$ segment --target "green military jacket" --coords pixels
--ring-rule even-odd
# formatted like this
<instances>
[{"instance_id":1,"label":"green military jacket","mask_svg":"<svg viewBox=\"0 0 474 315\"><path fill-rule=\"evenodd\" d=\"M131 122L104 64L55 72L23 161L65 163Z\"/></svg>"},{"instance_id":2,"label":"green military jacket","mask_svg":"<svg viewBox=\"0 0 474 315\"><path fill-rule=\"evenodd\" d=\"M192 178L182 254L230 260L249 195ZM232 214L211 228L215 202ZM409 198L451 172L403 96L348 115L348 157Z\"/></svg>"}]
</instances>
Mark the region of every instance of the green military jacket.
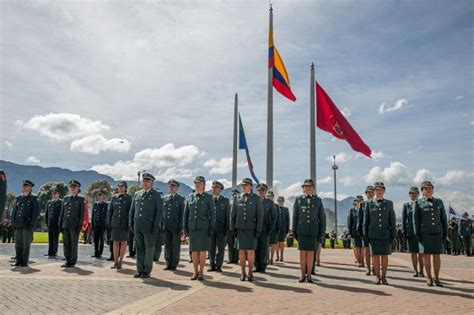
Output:
<instances>
[{"instance_id":1,"label":"green military jacket","mask_svg":"<svg viewBox=\"0 0 474 315\"><path fill-rule=\"evenodd\" d=\"M214 214L214 202L212 196L208 193L204 192L200 194L195 193L191 193L187 198L184 211L183 228L186 234L190 231L199 230L209 230L210 233L214 228L215 221Z\"/></svg>"},{"instance_id":2,"label":"green military jacket","mask_svg":"<svg viewBox=\"0 0 474 315\"><path fill-rule=\"evenodd\" d=\"M314 236L320 239L324 235L326 228L326 218L323 204L321 199L316 195L309 196L301 195L296 197L293 208L293 225L292 230L295 235L309 235Z\"/></svg>"},{"instance_id":3,"label":"green military jacket","mask_svg":"<svg viewBox=\"0 0 474 315\"><path fill-rule=\"evenodd\" d=\"M279 216L280 222L279 226L280 226L279 232L282 232L286 234L289 232L290 222L289 213L289 209L286 207L278 207L279 209Z\"/></svg>"},{"instance_id":4,"label":"green military jacket","mask_svg":"<svg viewBox=\"0 0 474 315\"><path fill-rule=\"evenodd\" d=\"M367 237L364 233L364 220L367 208L368 208L371 201L372 200L364 200L359 206L359 215L358 220L359 218L357 229L360 236L364 237L365 240Z\"/></svg>"},{"instance_id":5,"label":"green military jacket","mask_svg":"<svg viewBox=\"0 0 474 315\"><path fill-rule=\"evenodd\" d=\"M129 225L129 220L130 210L132 202L132 196L126 193L124 194L115 194L112 198L109 204L107 214L107 226L111 228L115 228L128 229Z\"/></svg>"},{"instance_id":6,"label":"green military jacket","mask_svg":"<svg viewBox=\"0 0 474 315\"><path fill-rule=\"evenodd\" d=\"M82 227L84 219L85 213L85 200L83 196L78 195L74 196L68 195L64 197L62 204L59 222L59 227L62 229L75 229L79 231Z\"/></svg>"},{"instance_id":7,"label":"green military jacket","mask_svg":"<svg viewBox=\"0 0 474 315\"><path fill-rule=\"evenodd\" d=\"M215 232L225 233L229 230L230 222L229 224L230 218L230 206L229 199L221 195L216 199L213 195L214 205L215 230Z\"/></svg>"},{"instance_id":8,"label":"green military jacket","mask_svg":"<svg viewBox=\"0 0 474 315\"><path fill-rule=\"evenodd\" d=\"M58 199L56 200L49 200L46 205L45 216L45 222L48 227L58 227L62 203L62 199Z\"/></svg>"},{"instance_id":9,"label":"green military jacket","mask_svg":"<svg viewBox=\"0 0 474 315\"><path fill-rule=\"evenodd\" d=\"M443 203L441 199L436 198L432 198L429 200L423 197L417 201L415 208L414 219L415 235L424 234L442 234L445 238L447 235L447 218L445 208Z\"/></svg>"},{"instance_id":10,"label":"green military jacket","mask_svg":"<svg viewBox=\"0 0 474 315\"><path fill-rule=\"evenodd\" d=\"M414 214L415 206L416 202L411 201L403 204L402 219L402 228L403 234L409 237L411 237L415 236L414 223Z\"/></svg>"},{"instance_id":11,"label":"green military jacket","mask_svg":"<svg viewBox=\"0 0 474 315\"><path fill-rule=\"evenodd\" d=\"M129 226L134 231L138 230L147 231L151 233L157 234L161 228L161 224L163 213L163 199L161 193L152 188L147 192L144 190L137 191L133 196L129 216Z\"/></svg>"},{"instance_id":12,"label":"green military jacket","mask_svg":"<svg viewBox=\"0 0 474 315\"><path fill-rule=\"evenodd\" d=\"M92 227L93 229L98 228L104 228L107 226L106 225L108 205L105 201L103 202L95 202L93 206L92 215Z\"/></svg>"},{"instance_id":13,"label":"green military jacket","mask_svg":"<svg viewBox=\"0 0 474 315\"><path fill-rule=\"evenodd\" d=\"M472 224L472 220L468 218L467 219L463 218L461 218L459 224L459 233L461 236L469 238L472 237L472 229L473 231Z\"/></svg>"},{"instance_id":14,"label":"green military jacket","mask_svg":"<svg viewBox=\"0 0 474 315\"><path fill-rule=\"evenodd\" d=\"M164 203L163 226L163 230L167 230L175 233L179 233L182 229L183 223L184 210L186 201L184 197L178 194L177 194L172 197L170 194L164 196Z\"/></svg>"},{"instance_id":15,"label":"green military jacket","mask_svg":"<svg viewBox=\"0 0 474 315\"><path fill-rule=\"evenodd\" d=\"M261 233L263 226L263 208L262 203L258 195L253 193L242 193L237 196L235 196L232 203L231 214L230 229L231 231L244 229L254 230L255 235Z\"/></svg>"},{"instance_id":16,"label":"green military jacket","mask_svg":"<svg viewBox=\"0 0 474 315\"><path fill-rule=\"evenodd\" d=\"M347 220L347 225L348 231L351 237L358 237L360 236L358 228L360 212L361 212L360 207L358 208L351 208L348 213Z\"/></svg>"},{"instance_id":17,"label":"green military jacket","mask_svg":"<svg viewBox=\"0 0 474 315\"><path fill-rule=\"evenodd\" d=\"M274 230L277 224L277 218L278 220L276 208L274 202L270 199L266 198L262 199L259 197L260 201L262 202L263 214L263 219L262 232L265 233L269 234L272 230Z\"/></svg>"},{"instance_id":18,"label":"green military jacket","mask_svg":"<svg viewBox=\"0 0 474 315\"><path fill-rule=\"evenodd\" d=\"M389 200L385 199L377 200L374 199L369 201L365 208L364 221L364 235L369 239L395 239L396 235L396 219L395 212L393 206L393 202Z\"/></svg>"},{"instance_id":19,"label":"green military jacket","mask_svg":"<svg viewBox=\"0 0 474 315\"><path fill-rule=\"evenodd\" d=\"M36 196L30 193L25 196L23 194L16 197L16 200L12 212L12 226L15 228L24 228L33 229L39 216L39 204Z\"/></svg>"},{"instance_id":20,"label":"green military jacket","mask_svg":"<svg viewBox=\"0 0 474 315\"><path fill-rule=\"evenodd\" d=\"M5 208L7 192L7 185L6 174L5 177L0 177L0 219L2 219Z\"/></svg>"}]
</instances>

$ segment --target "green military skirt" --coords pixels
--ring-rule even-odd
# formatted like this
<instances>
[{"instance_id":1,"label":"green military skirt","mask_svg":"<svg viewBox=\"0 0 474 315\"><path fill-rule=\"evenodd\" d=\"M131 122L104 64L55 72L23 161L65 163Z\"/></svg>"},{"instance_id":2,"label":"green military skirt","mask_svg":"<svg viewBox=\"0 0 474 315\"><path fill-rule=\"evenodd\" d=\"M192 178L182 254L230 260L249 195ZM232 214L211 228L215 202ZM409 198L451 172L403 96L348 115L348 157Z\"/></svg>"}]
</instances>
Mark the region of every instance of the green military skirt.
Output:
<instances>
[{"instance_id":1,"label":"green military skirt","mask_svg":"<svg viewBox=\"0 0 474 315\"><path fill-rule=\"evenodd\" d=\"M419 245L418 241L415 236L407 236L407 240L408 250L410 253L419 253Z\"/></svg>"},{"instance_id":2,"label":"green military skirt","mask_svg":"<svg viewBox=\"0 0 474 315\"><path fill-rule=\"evenodd\" d=\"M277 244L278 235L278 231L274 230L272 230L269 235L269 244Z\"/></svg>"},{"instance_id":3,"label":"green military skirt","mask_svg":"<svg viewBox=\"0 0 474 315\"><path fill-rule=\"evenodd\" d=\"M391 244L389 239L369 239L369 244L371 255L391 255Z\"/></svg>"},{"instance_id":4,"label":"green military skirt","mask_svg":"<svg viewBox=\"0 0 474 315\"><path fill-rule=\"evenodd\" d=\"M129 229L127 228L112 228L111 231L111 240L114 241L127 241L128 239Z\"/></svg>"},{"instance_id":5,"label":"green military skirt","mask_svg":"<svg viewBox=\"0 0 474 315\"><path fill-rule=\"evenodd\" d=\"M298 244L298 250L309 251L315 251L317 250L317 246L318 240L316 236L308 235L298 235L298 240L297 238Z\"/></svg>"},{"instance_id":6,"label":"green military skirt","mask_svg":"<svg viewBox=\"0 0 474 315\"><path fill-rule=\"evenodd\" d=\"M198 230L193 230L189 231L189 251L193 252L202 251L207 251L209 248L210 239L209 234L207 229L200 229Z\"/></svg>"},{"instance_id":7,"label":"green military skirt","mask_svg":"<svg viewBox=\"0 0 474 315\"><path fill-rule=\"evenodd\" d=\"M443 241L442 234L422 234L422 241L419 245L419 252L425 254L443 254L444 252L444 246Z\"/></svg>"},{"instance_id":8,"label":"green military skirt","mask_svg":"<svg viewBox=\"0 0 474 315\"><path fill-rule=\"evenodd\" d=\"M254 234L256 230L252 229L241 229L237 230L237 240L236 238L237 248L240 250L255 250L257 246L257 240Z\"/></svg>"},{"instance_id":9,"label":"green military skirt","mask_svg":"<svg viewBox=\"0 0 474 315\"><path fill-rule=\"evenodd\" d=\"M362 237L358 236L352 238L354 246L355 247L362 247L363 243L362 245Z\"/></svg>"},{"instance_id":10,"label":"green military skirt","mask_svg":"<svg viewBox=\"0 0 474 315\"><path fill-rule=\"evenodd\" d=\"M278 234L277 241L280 242L284 242L286 237L286 233L284 231L280 231Z\"/></svg>"}]
</instances>

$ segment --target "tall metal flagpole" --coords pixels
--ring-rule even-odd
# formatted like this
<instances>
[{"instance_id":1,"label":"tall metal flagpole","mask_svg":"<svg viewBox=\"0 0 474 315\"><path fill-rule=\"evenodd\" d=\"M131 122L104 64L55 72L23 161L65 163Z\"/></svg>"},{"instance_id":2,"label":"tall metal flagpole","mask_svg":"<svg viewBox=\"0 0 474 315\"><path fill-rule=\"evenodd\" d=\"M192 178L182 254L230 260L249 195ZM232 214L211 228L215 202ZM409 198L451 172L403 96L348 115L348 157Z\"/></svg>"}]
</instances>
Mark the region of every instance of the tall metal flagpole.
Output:
<instances>
[{"instance_id":1,"label":"tall metal flagpole","mask_svg":"<svg viewBox=\"0 0 474 315\"><path fill-rule=\"evenodd\" d=\"M315 72L314 65L312 62L311 66L310 85L310 177L316 184L316 125L316 118L315 111L316 113L315 90Z\"/></svg>"},{"instance_id":2,"label":"tall metal flagpole","mask_svg":"<svg viewBox=\"0 0 474 315\"><path fill-rule=\"evenodd\" d=\"M232 191L236 190L237 182L237 145L238 137L237 139L238 129L238 95L236 92L234 102L234 111L233 132L233 150L232 171Z\"/></svg>"},{"instance_id":3,"label":"tall metal flagpole","mask_svg":"<svg viewBox=\"0 0 474 315\"><path fill-rule=\"evenodd\" d=\"M266 183L271 190L273 186L273 67L269 67L268 72L268 86L267 123L267 154L266 177ZM273 10L270 4L269 23L269 44L273 44Z\"/></svg>"},{"instance_id":4,"label":"tall metal flagpole","mask_svg":"<svg viewBox=\"0 0 474 315\"><path fill-rule=\"evenodd\" d=\"M337 198L336 179L336 171L338 170L338 166L336 164L336 158L334 154L333 157L334 163L332 167L332 168L334 172L334 200L335 218L335 233L336 243L337 241L337 202Z\"/></svg>"}]
</instances>

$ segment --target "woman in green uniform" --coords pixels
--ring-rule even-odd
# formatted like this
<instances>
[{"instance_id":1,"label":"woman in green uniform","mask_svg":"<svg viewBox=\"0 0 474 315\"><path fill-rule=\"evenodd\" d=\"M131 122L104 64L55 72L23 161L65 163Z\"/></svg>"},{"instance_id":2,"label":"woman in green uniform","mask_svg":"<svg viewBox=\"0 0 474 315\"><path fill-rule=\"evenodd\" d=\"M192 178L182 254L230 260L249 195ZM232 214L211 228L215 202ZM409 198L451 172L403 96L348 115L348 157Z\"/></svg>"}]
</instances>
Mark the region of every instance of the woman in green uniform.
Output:
<instances>
[{"instance_id":1,"label":"woman in green uniform","mask_svg":"<svg viewBox=\"0 0 474 315\"><path fill-rule=\"evenodd\" d=\"M404 204L402 214L402 230L407 242L408 250L411 254L411 258L414 271L413 277L423 277L423 261L422 256L419 252L419 245L418 241L415 236L414 227L414 222L413 222L415 206L419 195L419 191L417 187L411 187L409 193L411 201Z\"/></svg>"},{"instance_id":2,"label":"woman in green uniform","mask_svg":"<svg viewBox=\"0 0 474 315\"><path fill-rule=\"evenodd\" d=\"M253 268L255 257L255 252L257 245L257 239L262 230L263 220L263 207L258 195L252 193L253 181L248 178L244 178L241 184L242 192L240 195L234 196L234 199L232 203L230 229L234 234L237 240L237 247L239 251L239 258L241 269L241 275L240 280L245 281L248 277L248 281L253 281ZM248 276L246 272L245 265L248 260Z\"/></svg>"},{"instance_id":3,"label":"woman in green uniform","mask_svg":"<svg viewBox=\"0 0 474 315\"><path fill-rule=\"evenodd\" d=\"M439 277L441 262L440 256L444 251L443 241L447 238L447 219L444 205L442 200L433 197L433 184L429 181L424 181L421 185L421 189L423 197L416 202L414 219L415 227L415 234L420 244L420 251L423 255L423 259L426 273L428 286L433 286L433 282L438 286L442 287ZM431 257L433 257L434 279L431 272Z\"/></svg>"},{"instance_id":4,"label":"woman in green uniform","mask_svg":"<svg viewBox=\"0 0 474 315\"><path fill-rule=\"evenodd\" d=\"M391 244L396 235L396 219L392 201L384 199L385 187L382 182L377 182L374 184L375 194L375 199L368 202L365 209L366 212L364 216L364 234L368 239L371 254L373 257L374 272L376 276L375 284L381 284L388 285L388 281L386 279L386 275L388 267L388 257L391 253Z\"/></svg>"},{"instance_id":5,"label":"woman in green uniform","mask_svg":"<svg viewBox=\"0 0 474 315\"><path fill-rule=\"evenodd\" d=\"M213 231L215 223L214 216L214 202L212 196L204 191L205 189L205 178L202 176L197 176L194 181L195 187L195 192L190 194L187 198L184 213L183 228L185 233L189 235L189 247L192 254L192 261L194 269L194 273L191 280L204 280L203 274L210 241L210 236Z\"/></svg>"},{"instance_id":6,"label":"woman in green uniform","mask_svg":"<svg viewBox=\"0 0 474 315\"><path fill-rule=\"evenodd\" d=\"M321 199L314 194L314 181L311 179L306 179L302 187L304 191L304 194L297 197L293 207L293 224L292 228L295 238L298 242L298 249L300 252L300 264L301 276L299 280L300 283L305 281L312 283L311 271L313 264L315 252L317 249L317 245L326 229L326 222L323 204Z\"/></svg>"},{"instance_id":7,"label":"woman in green uniform","mask_svg":"<svg viewBox=\"0 0 474 315\"><path fill-rule=\"evenodd\" d=\"M289 231L289 226L290 222L289 217L289 209L284 206L285 200L283 196L279 196L277 200L278 202L278 207L280 222L280 229L278 233L278 237L277 241L278 241L277 257L276 261L284 261L284 257L285 239Z\"/></svg>"},{"instance_id":8,"label":"woman in green uniform","mask_svg":"<svg viewBox=\"0 0 474 315\"><path fill-rule=\"evenodd\" d=\"M279 216L280 212L278 208L278 205L275 204L275 208L276 216L274 219L275 221L269 235L269 244L270 254L269 265L273 265L275 253L278 249L278 235L280 228L280 218ZM267 199L272 200L270 201L274 202L274 195L273 191L268 191L266 195ZM278 262L278 257L277 260Z\"/></svg>"}]
</instances>

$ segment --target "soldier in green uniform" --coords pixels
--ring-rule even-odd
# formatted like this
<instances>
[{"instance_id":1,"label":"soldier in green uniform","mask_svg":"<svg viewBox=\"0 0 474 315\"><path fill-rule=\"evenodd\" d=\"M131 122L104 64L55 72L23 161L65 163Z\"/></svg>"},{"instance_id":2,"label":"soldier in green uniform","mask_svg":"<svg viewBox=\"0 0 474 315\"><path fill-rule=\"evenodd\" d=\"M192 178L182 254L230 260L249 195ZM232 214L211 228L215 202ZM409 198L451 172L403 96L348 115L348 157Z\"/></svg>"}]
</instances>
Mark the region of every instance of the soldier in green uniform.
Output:
<instances>
[{"instance_id":1,"label":"soldier in green uniform","mask_svg":"<svg viewBox=\"0 0 474 315\"><path fill-rule=\"evenodd\" d=\"M424 264L426 273L428 286L433 286L433 279L431 269L431 257L433 257L434 283L438 286L443 286L439 279L439 275L441 264L440 254L444 253L443 242L447 236L447 218L444 205L441 199L433 198L433 193L434 185L429 181L424 181L421 185L421 189L423 196L416 204L414 218L415 234L420 244L420 251L423 255Z\"/></svg>"},{"instance_id":2,"label":"soldier in green uniform","mask_svg":"<svg viewBox=\"0 0 474 315\"><path fill-rule=\"evenodd\" d=\"M34 187L34 183L29 180L23 180L22 194L16 197L15 203L13 207L12 216L12 225L14 229L16 261L12 266L28 267L28 264L30 251L30 247L33 237L34 228L39 215L39 204L36 196L32 194L32 187Z\"/></svg>"},{"instance_id":3,"label":"soldier in green uniform","mask_svg":"<svg viewBox=\"0 0 474 315\"><path fill-rule=\"evenodd\" d=\"M293 208L293 224L292 229L295 238L298 242L298 249L300 252L300 264L301 276L299 280L300 283L305 281L312 283L311 271L314 261L314 256L321 238L325 232L326 228L326 218L322 201L314 192L315 187L313 179L306 179L302 186L303 190L303 194L296 197Z\"/></svg>"},{"instance_id":4,"label":"soldier in green uniform","mask_svg":"<svg viewBox=\"0 0 474 315\"><path fill-rule=\"evenodd\" d=\"M190 194L187 198L184 213L183 226L185 233L189 235L189 247L192 254L192 261L194 269L194 273L190 280L204 280L204 269L210 242L210 236L214 231L215 226L214 207L214 202L212 196L205 192L205 178L202 176L197 176L194 180L195 188L195 192Z\"/></svg>"},{"instance_id":5,"label":"soldier in green uniform","mask_svg":"<svg viewBox=\"0 0 474 315\"><path fill-rule=\"evenodd\" d=\"M353 241L354 247L353 249L356 261L359 267L364 267L362 252L362 237L359 233L358 225L359 223L360 208L360 204L362 196L358 196L353 202L353 207L349 210L347 220L347 228L350 235Z\"/></svg>"},{"instance_id":6,"label":"soldier in green uniform","mask_svg":"<svg viewBox=\"0 0 474 315\"><path fill-rule=\"evenodd\" d=\"M164 196L163 234L164 242L164 253L166 265L164 270L176 270L180 260L181 236L185 202L185 198L177 193L178 192L180 185L178 181L172 179L168 181L168 194Z\"/></svg>"},{"instance_id":7,"label":"soldier in green uniform","mask_svg":"<svg viewBox=\"0 0 474 315\"><path fill-rule=\"evenodd\" d=\"M92 215L92 224L91 226L93 231L94 251L94 255L91 257L101 258L103 253L104 245L104 234L106 230L106 223L108 204L104 201L106 196L100 191L97 195L97 201L93 204Z\"/></svg>"},{"instance_id":8,"label":"soldier in green uniform","mask_svg":"<svg viewBox=\"0 0 474 315\"><path fill-rule=\"evenodd\" d=\"M221 195L221 193L224 188L223 184L217 180L212 183L212 195L214 202L214 209L215 227L211 236L209 253L210 267L209 271L213 271L222 272L222 266L224 258L226 239L226 235L229 229L230 211L230 206L229 199Z\"/></svg>"},{"instance_id":9,"label":"soldier in green uniform","mask_svg":"<svg viewBox=\"0 0 474 315\"><path fill-rule=\"evenodd\" d=\"M115 269L121 269L127 247L127 243L129 235L129 217L132 200L132 196L127 193L127 183L124 181L119 181L117 185L117 193L112 198L108 206L107 219L107 226L111 231L111 240L113 243L113 247L114 265L110 268Z\"/></svg>"},{"instance_id":10,"label":"soldier in green uniform","mask_svg":"<svg viewBox=\"0 0 474 315\"><path fill-rule=\"evenodd\" d=\"M422 256L419 252L419 245L415 235L414 226L414 214L415 206L419 196L419 191L417 187L410 187L409 194L411 201L403 204L402 219L402 229L403 233L408 245L408 250L411 254L411 258L414 271L413 277L424 277L423 270L423 261Z\"/></svg>"},{"instance_id":11,"label":"soldier in green uniform","mask_svg":"<svg viewBox=\"0 0 474 315\"><path fill-rule=\"evenodd\" d=\"M237 247L239 251L239 258L241 269L241 275L240 280L244 282L247 278L249 281L253 281L253 269L255 258L255 252L257 245L257 239L262 230L263 222L263 205L258 195L252 192L253 183L250 178L244 178L241 183L242 193L235 196L232 202L230 224L230 228L237 240ZM248 276L245 269L247 260L248 262Z\"/></svg>"},{"instance_id":12,"label":"soldier in green uniform","mask_svg":"<svg viewBox=\"0 0 474 315\"><path fill-rule=\"evenodd\" d=\"M237 248L236 244L237 240L235 236L233 231L230 230L230 220L229 222L229 230L228 230L226 238L228 251L228 264L238 264L239 258L239 251ZM236 189L232 191L232 196L231 200L230 207L232 207L232 201L235 199L233 198L237 196L241 193Z\"/></svg>"},{"instance_id":13,"label":"soldier in green uniform","mask_svg":"<svg viewBox=\"0 0 474 315\"><path fill-rule=\"evenodd\" d=\"M46 205L45 216L45 221L47 226L48 232L48 252L45 256L53 257L57 256L58 247L59 241L59 220L61 209L62 201L63 200L59 198L60 194L59 190L55 188L52 193L52 199L48 201Z\"/></svg>"},{"instance_id":14,"label":"soldier in green uniform","mask_svg":"<svg viewBox=\"0 0 474 315\"><path fill-rule=\"evenodd\" d=\"M0 220L4 219L3 218L3 214L5 209L7 190L7 182L6 175L4 171L0 169Z\"/></svg>"},{"instance_id":15,"label":"soldier in green uniform","mask_svg":"<svg viewBox=\"0 0 474 315\"><path fill-rule=\"evenodd\" d=\"M255 253L255 265L254 272L265 272L267 267L268 259L269 234L274 228L276 221L276 211L275 206L273 201L265 197L268 187L265 183L261 183L257 185L257 192L259 197L262 204L263 214L263 220L262 229L257 239L257 245Z\"/></svg>"},{"instance_id":16,"label":"soldier in green uniform","mask_svg":"<svg viewBox=\"0 0 474 315\"><path fill-rule=\"evenodd\" d=\"M464 250L464 254L467 256L471 256L472 246L471 248L472 236L473 228L471 219L469 219L469 215L468 212L464 212L462 217L459 223L459 234L462 241Z\"/></svg>"},{"instance_id":17,"label":"soldier in green uniform","mask_svg":"<svg viewBox=\"0 0 474 315\"><path fill-rule=\"evenodd\" d=\"M276 217L274 219L275 222L272 229L269 234L269 241L270 249L269 247L270 252L269 265L273 265L275 253L276 252L278 251L278 233L279 235L281 221L280 220L280 213L278 205L275 203L274 198L274 192L272 191L268 191L267 194L267 199L271 200L273 203L275 209L275 213ZM278 254L277 252L277 256L278 258Z\"/></svg>"},{"instance_id":18,"label":"soldier in green uniform","mask_svg":"<svg viewBox=\"0 0 474 315\"><path fill-rule=\"evenodd\" d=\"M63 246L66 263L60 267L68 268L73 267L77 264L79 235L84 221L85 211L85 201L84 197L79 195L80 188L81 184L76 180L71 180L69 183L69 188L70 194L64 197L61 208L59 223L60 229L63 235Z\"/></svg>"},{"instance_id":19,"label":"soldier in green uniform","mask_svg":"<svg viewBox=\"0 0 474 315\"><path fill-rule=\"evenodd\" d=\"M370 201L365 208L364 223L364 235L368 238L370 250L373 260L375 275L376 275L375 284L381 284L388 285L388 281L386 279L386 275L388 267L388 255L391 255L391 244L396 236L396 219L392 201L388 200L384 198L385 190L385 185L381 182L377 182L374 184L375 192L375 199Z\"/></svg>"},{"instance_id":20,"label":"soldier in green uniform","mask_svg":"<svg viewBox=\"0 0 474 315\"><path fill-rule=\"evenodd\" d=\"M461 250L460 238L459 231L459 226L456 220L454 217L449 220L448 231L448 237L451 247L451 255L456 256L460 254Z\"/></svg>"},{"instance_id":21,"label":"soldier in green uniform","mask_svg":"<svg viewBox=\"0 0 474 315\"><path fill-rule=\"evenodd\" d=\"M144 172L142 175L142 189L136 192L133 196L129 215L129 224L135 236L137 256L137 273L133 276L136 278L149 278L153 267L153 258L157 239L161 224L163 212L163 200L160 193L152 187L155 178L151 173Z\"/></svg>"},{"instance_id":22,"label":"soldier in green uniform","mask_svg":"<svg viewBox=\"0 0 474 315\"><path fill-rule=\"evenodd\" d=\"M367 237L364 233L364 229L363 225L367 207L370 204L374 197L375 192L374 191L374 186L370 185L366 187L365 193L366 197L366 201L362 201L360 206L361 208L359 214L359 228L358 226L359 233L362 237L362 255L365 257L366 275L369 276L371 275L371 271L373 271L373 268L371 268L371 256L369 248L369 242Z\"/></svg>"},{"instance_id":23,"label":"soldier in green uniform","mask_svg":"<svg viewBox=\"0 0 474 315\"><path fill-rule=\"evenodd\" d=\"M289 231L290 222L289 215L289 209L284 206L285 202L285 198L283 196L279 196L277 199L278 204L279 218L280 219L278 235L277 239L278 243L277 256L276 261L284 262L284 258L285 238Z\"/></svg>"}]
</instances>

